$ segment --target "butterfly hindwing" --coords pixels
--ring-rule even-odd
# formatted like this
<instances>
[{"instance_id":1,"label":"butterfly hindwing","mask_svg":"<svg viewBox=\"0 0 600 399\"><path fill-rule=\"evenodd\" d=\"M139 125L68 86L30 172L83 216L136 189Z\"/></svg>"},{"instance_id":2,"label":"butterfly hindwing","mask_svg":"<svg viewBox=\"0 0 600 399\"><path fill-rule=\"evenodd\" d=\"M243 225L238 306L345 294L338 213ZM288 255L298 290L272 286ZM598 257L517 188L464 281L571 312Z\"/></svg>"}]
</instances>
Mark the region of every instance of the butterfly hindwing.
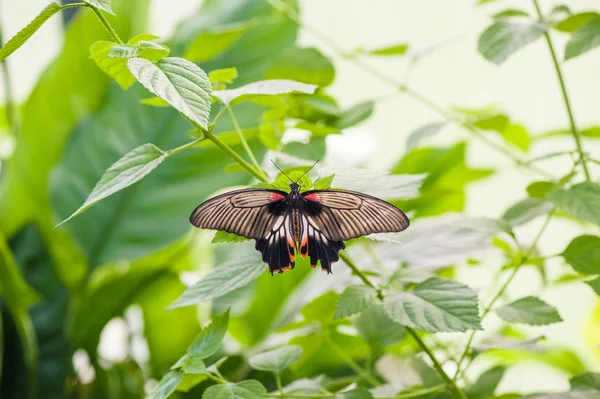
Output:
<instances>
[{"instance_id":1,"label":"butterfly hindwing","mask_svg":"<svg viewBox=\"0 0 600 399\"><path fill-rule=\"evenodd\" d=\"M301 232L299 252L302 257L309 256L311 265L314 269L319 261L321 268L329 274L332 273L331 264L339 260L339 251L345 248L344 242L340 240L337 241L331 240L324 235L311 217L304 212L300 212L301 224Z\"/></svg>"},{"instance_id":2,"label":"butterfly hindwing","mask_svg":"<svg viewBox=\"0 0 600 399\"><path fill-rule=\"evenodd\" d=\"M257 239L255 248L262 254L262 260L269 265L269 269L271 273L277 272L281 273L287 270L293 269L295 265L295 258L296 244L292 232L292 227L291 212L287 211L284 215L279 216L272 228L271 231L266 234L264 238Z\"/></svg>"}]
</instances>

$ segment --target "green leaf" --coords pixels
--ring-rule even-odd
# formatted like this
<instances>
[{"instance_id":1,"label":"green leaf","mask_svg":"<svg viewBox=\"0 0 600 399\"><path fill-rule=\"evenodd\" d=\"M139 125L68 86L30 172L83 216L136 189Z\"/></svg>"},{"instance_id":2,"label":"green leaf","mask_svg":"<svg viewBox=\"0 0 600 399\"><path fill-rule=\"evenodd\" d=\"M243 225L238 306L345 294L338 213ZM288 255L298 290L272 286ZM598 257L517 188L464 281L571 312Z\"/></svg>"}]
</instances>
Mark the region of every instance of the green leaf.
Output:
<instances>
[{"instance_id":1,"label":"green leaf","mask_svg":"<svg viewBox=\"0 0 600 399\"><path fill-rule=\"evenodd\" d=\"M567 189L560 189L549 193L547 198L562 210L581 220L588 221L600 225L600 184L591 182L585 182L574 185Z\"/></svg>"},{"instance_id":2,"label":"green leaf","mask_svg":"<svg viewBox=\"0 0 600 399\"><path fill-rule=\"evenodd\" d=\"M526 223L542 215L546 214L551 211L554 207L552 203L538 198L527 198L518 202L507 209L502 218L508 222L512 226L518 226Z\"/></svg>"},{"instance_id":3,"label":"green leaf","mask_svg":"<svg viewBox=\"0 0 600 399\"><path fill-rule=\"evenodd\" d=\"M355 105L342 113L336 123L336 127L340 129L344 129L356 125L369 118L372 114L374 110L375 103L372 101L366 101Z\"/></svg>"},{"instance_id":4,"label":"green leaf","mask_svg":"<svg viewBox=\"0 0 600 399\"><path fill-rule=\"evenodd\" d=\"M348 391L344 392L343 395L344 399L373 399L373 395L367 388L363 387L358 387Z\"/></svg>"},{"instance_id":5,"label":"green leaf","mask_svg":"<svg viewBox=\"0 0 600 399\"><path fill-rule=\"evenodd\" d=\"M210 81L213 85L218 83L231 84L238 77L238 73L237 68L234 67L230 68L226 68L214 70L209 72L208 76Z\"/></svg>"},{"instance_id":6,"label":"green leaf","mask_svg":"<svg viewBox=\"0 0 600 399\"><path fill-rule=\"evenodd\" d=\"M334 174L318 179L314 184L313 189L318 190L323 190L331 188L335 174Z\"/></svg>"},{"instance_id":7,"label":"green leaf","mask_svg":"<svg viewBox=\"0 0 600 399\"><path fill-rule=\"evenodd\" d=\"M335 312L334 319L344 318L361 312L372 304L375 300L375 292L369 287L362 285L352 285L347 287L341 295L337 303Z\"/></svg>"},{"instance_id":8,"label":"green leaf","mask_svg":"<svg viewBox=\"0 0 600 399\"><path fill-rule=\"evenodd\" d=\"M362 312L358 317L352 321L361 337L375 350L395 344L402 340L406 333L404 327L390 319L386 314L381 303L374 303Z\"/></svg>"},{"instance_id":9,"label":"green leaf","mask_svg":"<svg viewBox=\"0 0 600 399\"><path fill-rule=\"evenodd\" d=\"M446 124L444 123L432 123L420 127L412 132L410 134L407 139L406 146L406 151L408 152L412 150L418 146L421 141L438 133Z\"/></svg>"},{"instance_id":10,"label":"green leaf","mask_svg":"<svg viewBox=\"0 0 600 399\"><path fill-rule=\"evenodd\" d=\"M146 144L132 150L110 167L104 174L92 191L82 206L67 218L57 225L61 225L84 211L101 200L139 181L147 175L161 163L167 157L167 153L152 144Z\"/></svg>"},{"instance_id":11,"label":"green leaf","mask_svg":"<svg viewBox=\"0 0 600 399\"><path fill-rule=\"evenodd\" d=\"M219 297L246 285L260 276L265 273L265 266L261 259L256 256L249 256L242 259L235 259L218 266L196 284L188 288L169 308L174 308L193 305Z\"/></svg>"},{"instance_id":12,"label":"green leaf","mask_svg":"<svg viewBox=\"0 0 600 399\"><path fill-rule=\"evenodd\" d=\"M290 80L265 80L261 81L255 82L233 89L217 91L213 92L213 95L218 98L226 106L251 98L254 96L287 94L296 92L301 93L312 94L316 90L317 86Z\"/></svg>"},{"instance_id":13,"label":"green leaf","mask_svg":"<svg viewBox=\"0 0 600 399\"><path fill-rule=\"evenodd\" d=\"M514 53L529 44L541 37L546 30L546 25L538 22L516 22L504 19L495 22L484 31L479 38L478 43L478 49L484 58L498 65L502 63Z\"/></svg>"},{"instance_id":14,"label":"green leaf","mask_svg":"<svg viewBox=\"0 0 600 399\"><path fill-rule=\"evenodd\" d=\"M506 368L501 366L497 366L487 370L479 376L477 380L466 392L469 399L488 399L494 396L494 392L500 383L505 373Z\"/></svg>"},{"instance_id":15,"label":"green leaf","mask_svg":"<svg viewBox=\"0 0 600 399\"><path fill-rule=\"evenodd\" d=\"M150 393L146 399L167 399L176 389L178 385L183 379L184 373L180 371L170 371L161 379L159 383Z\"/></svg>"},{"instance_id":16,"label":"green leaf","mask_svg":"<svg viewBox=\"0 0 600 399\"><path fill-rule=\"evenodd\" d=\"M600 46L600 16L592 19L579 28L572 36L567 43L565 50L565 61L583 54L599 46Z\"/></svg>"},{"instance_id":17,"label":"green leaf","mask_svg":"<svg viewBox=\"0 0 600 399\"><path fill-rule=\"evenodd\" d=\"M253 380L247 380L237 383L220 384L211 386L205 390L202 396L202 399L267 399L267 392L263 385L259 381Z\"/></svg>"},{"instance_id":18,"label":"green leaf","mask_svg":"<svg viewBox=\"0 0 600 399\"><path fill-rule=\"evenodd\" d=\"M84 2L92 6L105 11L113 15L114 15L114 13L111 8L111 0L81 0Z\"/></svg>"},{"instance_id":19,"label":"green leaf","mask_svg":"<svg viewBox=\"0 0 600 399\"><path fill-rule=\"evenodd\" d=\"M600 373L585 372L587 373L580 374L573 377L568 381L572 390L585 389L589 389L600 390Z\"/></svg>"},{"instance_id":20,"label":"green leaf","mask_svg":"<svg viewBox=\"0 0 600 399\"><path fill-rule=\"evenodd\" d=\"M300 359L303 352L301 347L294 345L287 345L251 356L248 360L248 362L253 369L264 371L269 371L278 374L289 367Z\"/></svg>"},{"instance_id":21,"label":"green leaf","mask_svg":"<svg viewBox=\"0 0 600 399\"><path fill-rule=\"evenodd\" d=\"M129 39L127 43L130 44L136 44L142 41L152 41L160 38L157 36L152 34L142 33L143 34L138 34Z\"/></svg>"},{"instance_id":22,"label":"green leaf","mask_svg":"<svg viewBox=\"0 0 600 399\"><path fill-rule=\"evenodd\" d=\"M171 57L165 58L154 64L148 60L140 58L128 59L127 64L130 71L141 84L154 94L166 101L188 118L203 128L207 130L211 105L212 87L206 73L196 65L182 58Z\"/></svg>"},{"instance_id":23,"label":"green leaf","mask_svg":"<svg viewBox=\"0 0 600 399\"><path fill-rule=\"evenodd\" d=\"M229 310L222 315L213 317L212 323L208 326L202 329L202 330L192 343L188 349L188 356L204 359L216 353L220 347L226 333L229 321Z\"/></svg>"},{"instance_id":24,"label":"green leaf","mask_svg":"<svg viewBox=\"0 0 600 399\"><path fill-rule=\"evenodd\" d=\"M137 43L137 48L139 49L140 55L139 57L146 59L152 62L157 62L163 59L169 55L170 49L160 44L150 41L146 41L142 40Z\"/></svg>"},{"instance_id":25,"label":"green leaf","mask_svg":"<svg viewBox=\"0 0 600 399\"><path fill-rule=\"evenodd\" d=\"M497 13L492 16L493 19L499 19L517 17L529 17L528 13L522 10L518 9L507 9Z\"/></svg>"},{"instance_id":26,"label":"green leaf","mask_svg":"<svg viewBox=\"0 0 600 399\"><path fill-rule=\"evenodd\" d=\"M219 243L234 242L236 243L245 241L249 240L248 238L237 235L236 234L223 231L217 231L211 241L211 243Z\"/></svg>"},{"instance_id":27,"label":"green leaf","mask_svg":"<svg viewBox=\"0 0 600 399\"><path fill-rule=\"evenodd\" d=\"M332 291L330 291L316 298L302 308L302 314L306 321L315 322L325 324L333 320L337 301L338 301L339 295Z\"/></svg>"},{"instance_id":28,"label":"green leaf","mask_svg":"<svg viewBox=\"0 0 600 399\"><path fill-rule=\"evenodd\" d=\"M591 20L599 18L600 14L593 12L582 12L584 13L579 13L569 16L558 23L553 27L558 30L569 33L573 33L580 29L584 25Z\"/></svg>"},{"instance_id":29,"label":"green leaf","mask_svg":"<svg viewBox=\"0 0 600 399\"><path fill-rule=\"evenodd\" d=\"M529 185L526 189L527 192L530 197L535 198L542 199L546 197L548 193L555 189L559 187L556 183L552 182L544 181L537 181L539 182L534 182Z\"/></svg>"},{"instance_id":30,"label":"green leaf","mask_svg":"<svg viewBox=\"0 0 600 399\"><path fill-rule=\"evenodd\" d=\"M95 61L99 68L110 76L125 90L129 88L135 81L134 76L129 71L127 67L127 60L123 58L112 58L108 56L112 48L117 45L117 43L105 41L94 42L90 48L90 57Z\"/></svg>"},{"instance_id":31,"label":"green leaf","mask_svg":"<svg viewBox=\"0 0 600 399\"><path fill-rule=\"evenodd\" d=\"M417 284L412 291L404 291L385 298L384 307L387 314L391 319L405 326L411 327L430 332L462 332L470 329L481 330L477 296L469 287L453 280L433 277L421 283Z\"/></svg>"},{"instance_id":32,"label":"green leaf","mask_svg":"<svg viewBox=\"0 0 600 399\"><path fill-rule=\"evenodd\" d=\"M367 54L372 55L386 56L397 55L404 55L409 48L408 44L404 43L394 44L390 46L381 47L371 50L367 51Z\"/></svg>"},{"instance_id":33,"label":"green leaf","mask_svg":"<svg viewBox=\"0 0 600 399\"><path fill-rule=\"evenodd\" d=\"M45 22L61 9L60 5L55 2L51 2L38 16L0 48L0 61L4 60L7 57L23 45Z\"/></svg>"},{"instance_id":34,"label":"green leaf","mask_svg":"<svg viewBox=\"0 0 600 399\"><path fill-rule=\"evenodd\" d=\"M592 280L584 282L589 285L598 296L600 296L600 277L598 277Z\"/></svg>"},{"instance_id":35,"label":"green leaf","mask_svg":"<svg viewBox=\"0 0 600 399\"><path fill-rule=\"evenodd\" d=\"M496 313L504 320L511 323L517 323L533 325L546 325L563 321L558 312L555 308L538 298L533 296L529 296L517 300L500 308L496 309Z\"/></svg>"},{"instance_id":36,"label":"green leaf","mask_svg":"<svg viewBox=\"0 0 600 399\"><path fill-rule=\"evenodd\" d=\"M200 33L189 45L186 49L183 57L195 62L206 62L211 60L223 53L232 47L249 29L257 27L261 22L261 18L255 18L243 22L224 25L214 29Z\"/></svg>"},{"instance_id":37,"label":"green leaf","mask_svg":"<svg viewBox=\"0 0 600 399\"><path fill-rule=\"evenodd\" d=\"M186 374L209 374L205 364L201 357L196 357L185 355L182 359L181 363L177 362L182 371Z\"/></svg>"},{"instance_id":38,"label":"green leaf","mask_svg":"<svg viewBox=\"0 0 600 399\"><path fill-rule=\"evenodd\" d=\"M335 69L331 61L318 50L314 48L293 48L286 51L277 59L273 63L265 75L267 79L289 79L322 87L328 86L334 81L335 75Z\"/></svg>"},{"instance_id":39,"label":"green leaf","mask_svg":"<svg viewBox=\"0 0 600 399\"><path fill-rule=\"evenodd\" d=\"M583 235L573 239L561 255L562 255L569 264L578 272L584 274L600 274L600 237L588 235Z\"/></svg>"},{"instance_id":40,"label":"green leaf","mask_svg":"<svg viewBox=\"0 0 600 399\"><path fill-rule=\"evenodd\" d=\"M139 100L141 104L147 105L155 107L170 107L170 104L165 101L159 97L150 97L152 98L148 98Z\"/></svg>"}]
</instances>

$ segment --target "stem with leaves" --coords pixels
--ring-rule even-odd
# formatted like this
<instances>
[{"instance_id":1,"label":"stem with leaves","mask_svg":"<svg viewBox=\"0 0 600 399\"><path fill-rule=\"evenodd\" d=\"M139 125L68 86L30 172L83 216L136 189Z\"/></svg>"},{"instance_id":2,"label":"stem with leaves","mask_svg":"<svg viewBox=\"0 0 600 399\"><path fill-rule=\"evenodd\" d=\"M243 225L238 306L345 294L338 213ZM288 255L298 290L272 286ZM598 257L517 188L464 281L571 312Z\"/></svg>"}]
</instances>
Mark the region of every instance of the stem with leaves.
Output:
<instances>
[{"instance_id":1,"label":"stem with leaves","mask_svg":"<svg viewBox=\"0 0 600 399\"><path fill-rule=\"evenodd\" d=\"M561 67L553 44L549 32L545 29L544 35L553 63L554 68L560 85L562 97L564 102L569 121L571 132L572 133L581 162L587 182L591 180L590 174L586 162L580 132L577 127L572 108ZM540 7L538 0L532 0L538 17L542 23L547 24Z\"/></svg>"}]
</instances>

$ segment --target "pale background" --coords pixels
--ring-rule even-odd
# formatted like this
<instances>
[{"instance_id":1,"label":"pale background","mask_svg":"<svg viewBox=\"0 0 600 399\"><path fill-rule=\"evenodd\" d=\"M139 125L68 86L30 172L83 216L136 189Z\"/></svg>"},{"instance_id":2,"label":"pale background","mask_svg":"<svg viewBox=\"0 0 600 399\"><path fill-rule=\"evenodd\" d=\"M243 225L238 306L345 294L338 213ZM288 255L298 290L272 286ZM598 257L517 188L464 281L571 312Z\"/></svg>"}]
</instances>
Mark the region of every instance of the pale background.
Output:
<instances>
[{"instance_id":1,"label":"pale background","mask_svg":"<svg viewBox=\"0 0 600 399\"><path fill-rule=\"evenodd\" d=\"M348 51L358 46L374 47L403 42L409 43L415 48L423 48L439 43L445 43L418 64L411 76L410 85L443 106L458 105L472 107L496 105L502 108L516 121L524 124L534 133L567 126L567 118L558 85L545 43L542 39L521 51L499 67L484 60L476 51L477 36L489 23L489 16L499 9L519 7L534 13L532 3L524 0L500 1L481 7L474 7L475 0L300 0L303 20L324 33ZM404 151L407 134L422 125L441 120L435 114L409 98L393 96L378 104L374 115L369 121L347 133L345 137L330 137L330 162L340 164L362 163L376 169L387 169ZM525 187L537 177L514 167L507 159L482 144L473 141L468 156L471 166L501 168L493 177L469 187L467 213L474 216L499 217L507 207L525 196ZM581 331L598 300L591 290L581 284L567 284L542 293L543 298L558 308L565 322L540 329L530 328L532 335L544 334L552 341L573 347L592 370L600 371L600 360L594 353L591 346L598 352L599 336L589 342ZM37 32L28 43L9 58L16 98L24 101L39 75L61 46L61 19L55 16ZM564 64L564 71L579 127L600 125L600 48ZM337 78L330 91L344 106L394 92L348 61L336 59ZM511 369L501 384L500 391L564 390L568 388L567 377L549 369L536 365L524 365ZM48 0L0 0L0 18L5 41L22 28L47 4ZM167 37L177 21L199 6L202 0L153 0L151 33ZM561 252L572 237L581 234L581 227L560 220L553 223L542 239L541 252L546 255ZM538 292L540 282L533 271L523 270L509 291L514 297ZM483 299L489 299L488 285L492 273L484 269L475 273L471 267L460 278L482 293ZM407 64L406 59L367 60L383 72L401 79ZM542 142L533 148L534 156L575 147L571 138ZM458 127L449 127L429 141L433 143L448 143L466 135ZM545 161L539 165L558 176L569 171L570 159ZM566 2L575 11L600 9L598 0L571 0ZM539 219L517 232L522 241L530 242L540 227ZM304 45L317 47L333 57L331 50L303 30L300 41ZM567 36L557 33L552 36L561 56ZM600 146L588 140L585 145L598 158ZM543 11L549 11L559 1L541 0ZM490 260L490 270L498 267L496 260ZM554 260L554 267L560 267L560 260ZM484 326L494 325L491 317ZM463 340L463 334L450 338Z\"/></svg>"}]
</instances>

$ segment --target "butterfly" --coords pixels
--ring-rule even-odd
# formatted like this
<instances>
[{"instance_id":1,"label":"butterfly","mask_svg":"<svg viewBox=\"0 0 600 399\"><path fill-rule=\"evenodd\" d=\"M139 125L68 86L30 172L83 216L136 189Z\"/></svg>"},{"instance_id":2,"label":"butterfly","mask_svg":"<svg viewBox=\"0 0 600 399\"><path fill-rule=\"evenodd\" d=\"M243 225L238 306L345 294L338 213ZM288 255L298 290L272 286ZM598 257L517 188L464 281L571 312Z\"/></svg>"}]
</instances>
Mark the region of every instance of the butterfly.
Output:
<instances>
[{"instance_id":1,"label":"butterfly","mask_svg":"<svg viewBox=\"0 0 600 399\"><path fill-rule=\"evenodd\" d=\"M309 257L313 269L319 262L323 271L331 273L331 264L339 260L339 252L345 248L344 241L375 233L404 231L409 225L409 220L402 211L386 201L363 193L341 189L311 190L300 193L300 185L296 181L289 183L290 193L276 189L250 188L231 191L211 198L196 207L189 219L194 226L206 229L221 230L248 238L256 240L255 249L262 253L262 260L268 264L271 274L293 269L297 253L303 258Z\"/></svg>"}]
</instances>

